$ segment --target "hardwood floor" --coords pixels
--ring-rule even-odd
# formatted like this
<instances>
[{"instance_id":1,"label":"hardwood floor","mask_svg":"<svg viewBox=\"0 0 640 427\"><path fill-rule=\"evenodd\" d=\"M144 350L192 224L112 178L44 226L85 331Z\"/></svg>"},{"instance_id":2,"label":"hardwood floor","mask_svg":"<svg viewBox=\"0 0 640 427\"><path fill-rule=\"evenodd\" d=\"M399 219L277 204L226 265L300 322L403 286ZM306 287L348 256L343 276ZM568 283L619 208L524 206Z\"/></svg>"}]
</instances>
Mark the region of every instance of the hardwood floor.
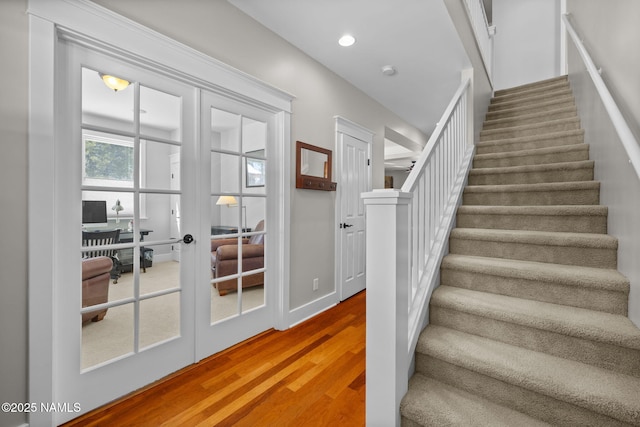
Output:
<instances>
[{"instance_id":1,"label":"hardwood floor","mask_svg":"<svg viewBox=\"0 0 640 427\"><path fill-rule=\"evenodd\" d=\"M65 426L299 426L365 426L365 292L361 292L333 308L286 331L271 330L206 359L125 398L69 422Z\"/></svg>"}]
</instances>

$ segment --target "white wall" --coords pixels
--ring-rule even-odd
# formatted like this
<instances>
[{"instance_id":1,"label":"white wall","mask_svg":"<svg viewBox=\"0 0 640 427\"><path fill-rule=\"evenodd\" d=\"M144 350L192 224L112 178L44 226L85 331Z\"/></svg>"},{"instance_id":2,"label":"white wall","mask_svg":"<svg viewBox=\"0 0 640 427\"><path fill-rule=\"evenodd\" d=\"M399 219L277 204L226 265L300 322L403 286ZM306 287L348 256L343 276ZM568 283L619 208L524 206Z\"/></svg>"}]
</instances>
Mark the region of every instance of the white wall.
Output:
<instances>
[{"instance_id":1,"label":"white wall","mask_svg":"<svg viewBox=\"0 0 640 427\"><path fill-rule=\"evenodd\" d=\"M601 204L609 206L608 232L619 239L618 260L618 270L631 280L629 316L634 323L640 326L640 264L638 260L640 251L640 181L628 162L628 158L590 79L571 41L569 41L569 75L585 134L585 141L590 144L590 157L596 161L595 178L601 181ZM636 137L640 141L640 66L640 50L633 48L640 40L640 28L637 24L637 18L640 14L640 3L636 0L616 0L609 2L594 0L569 0L567 10L572 16L572 23L585 44L595 64L603 69L602 77Z\"/></svg>"},{"instance_id":2,"label":"white wall","mask_svg":"<svg viewBox=\"0 0 640 427\"><path fill-rule=\"evenodd\" d=\"M494 70L494 89L498 90L553 77L560 75L560 0L493 0L492 13L497 32L494 39L494 51L495 55Z\"/></svg>"}]
</instances>

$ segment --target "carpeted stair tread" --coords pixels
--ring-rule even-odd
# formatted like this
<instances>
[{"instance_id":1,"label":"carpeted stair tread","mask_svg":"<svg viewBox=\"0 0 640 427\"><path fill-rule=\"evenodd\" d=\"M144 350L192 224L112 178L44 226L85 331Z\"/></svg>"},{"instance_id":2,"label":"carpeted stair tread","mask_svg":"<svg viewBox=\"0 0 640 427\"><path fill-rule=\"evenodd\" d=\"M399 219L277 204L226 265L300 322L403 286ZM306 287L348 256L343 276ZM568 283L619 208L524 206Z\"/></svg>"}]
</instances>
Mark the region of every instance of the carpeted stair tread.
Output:
<instances>
[{"instance_id":1,"label":"carpeted stair tread","mask_svg":"<svg viewBox=\"0 0 640 427\"><path fill-rule=\"evenodd\" d=\"M573 205L590 205L599 204L599 197L600 183L596 181L574 182L540 183L534 184L490 185L468 185L463 191L463 201L464 205L542 205L556 205L560 204Z\"/></svg>"},{"instance_id":2,"label":"carpeted stair tread","mask_svg":"<svg viewBox=\"0 0 640 427\"><path fill-rule=\"evenodd\" d=\"M468 214L497 215L543 215L566 216L607 216L608 210L607 206L599 205L557 205L535 206L493 206L469 205L459 207L458 212Z\"/></svg>"},{"instance_id":3,"label":"carpeted stair tread","mask_svg":"<svg viewBox=\"0 0 640 427\"><path fill-rule=\"evenodd\" d=\"M589 160L589 144L576 144L572 145L549 147L525 150L483 154L476 155L473 162L474 168L483 168L545 164L561 163L573 161Z\"/></svg>"},{"instance_id":4,"label":"carpeted stair tread","mask_svg":"<svg viewBox=\"0 0 640 427\"><path fill-rule=\"evenodd\" d=\"M618 373L562 358L541 353L470 334L435 325L430 325L421 333L416 350L419 353L439 359L451 364L552 398L635 425L640 424L640 378ZM420 372L421 368L419 359L415 367Z\"/></svg>"},{"instance_id":5,"label":"carpeted stair tread","mask_svg":"<svg viewBox=\"0 0 640 427\"><path fill-rule=\"evenodd\" d=\"M482 426L503 427L524 426L522 427L550 426L548 424L470 393L425 376L417 372L410 380L408 393L404 397L401 403L401 410L402 416L419 426Z\"/></svg>"},{"instance_id":6,"label":"carpeted stair tread","mask_svg":"<svg viewBox=\"0 0 640 427\"><path fill-rule=\"evenodd\" d=\"M556 97L531 105L518 106L506 109L495 111L488 111L485 117L486 120L493 120L502 118L515 117L520 115L546 111L550 109L554 109L568 107L575 107L575 98L571 95L567 95L562 97Z\"/></svg>"},{"instance_id":7,"label":"carpeted stair tread","mask_svg":"<svg viewBox=\"0 0 640 427\"><path fill-rule=\"evenodd\" d=\"M554 85L560 83L568 84L568 75L560 76L520 85L509 88L501 89L495 91L495 96L502 96L507 94L530 90L536 88L545 87L550 85Z\"/></svg>"},{"instance_id":8,"label":"carpeted stair tread","mask_svg":"<svg viewBox=\"0 0 640 427\"><path fill-rule=\"evenodd\" d=\"M498 103L512 100L525 98L537 95L549 95L550 93L554 93L560 90L566 90L571 88L567 81L561 81L553 83L527 88L522 88L517 91L512 91L509 93L496 94L492 99L493 103Z\"/></svg>"},{"instance_id":9,"label":"carpeted stair tread","mask_svg":"<svg viewBox=\"0 0 640 427\"><path fill-rule=\"evenodd\" d=\"M509 166L489 168L474 168L469 171L469 185L514 184L523 184L549 182L588 181L593 179L593 174L594 162L590 160L547 164L531 165Z\"/></svg>"},{"instance_id":10,"label":"carpeted stair tread","mask_svg":"<svg viewBox=\"0 0 640 427\"><path fill-rule=\"evenodd\" d=\"M519 97L515 99L508 99L496 101L492 100L488 107L488 111L492 112L527 105L534 105L548 100L553 97L563 97L572 95L570 88L559 88L549 93L531 94L527 94L527 96Z\"/></svg>"},{"instance_id":11,"label":"carpeted stair tread","mask_svg":"<svg viewBox=\"0 0 640 427\"><path fill-rule=\"evenodd\" d=\"M575 266L496 258L449 254L443 259L442 267L447 269L468 270L479 273L497 276L505 276L561 283L569 286L608 290L618 292L629 293L629 280L615 269L605 269L579 266Z\"/></svg>"},{"instance_id":12,"label":"carpeted stair tread","mask_svg":"<svg viewBox=\"0 0 640 427\"><path fill-rule=\"evenodd\" d=\"M608 210L606 206L596 205L556 205L522 206L465 205L464 205L458 208L457 215L457 226L463 228L507 229L518 230L547 231L554 231L584 233L607 233L607 216Z\"/></svg>"},{"instance_id":13,"label":"carpeted stair tread","mask_svg":"<svg viewBox=\"0 0 640 427\"><path fill-rule=\"evenodd\" d=\"M520 230L483 229L475 228L456 228L450 232L450 252L456 254L527 260L572 265L578 265L601 268L617 268L617 253L618 241L614 237L602 234L551 232Z\"/></svg>"},{"instance_id":14,"label":"carpeted stair tread","mask_svg":"<svg viewBox=\"0 0 640 427\"><path fill-rule=\"evenodd\" d=\"M640 350L640 330L625 316L618 315L579 308L482 292L449 286L440 286L433 292L432 305L470 313L475 315L545 330L561 334L632 349Z\"/></svg>"},{"instance_id":15,"label":"carpeted stair tread","mask_svg":"<svg viewBox=\"0 0 640 427\"><path fill-rule=\"evenodd\" d=\"M471 229L457 228L451 231L451 238L462 238L474 240L510 242L518 241L525 241L540 245L563 246L569 246L589 248L598 248L617 249L618 246L617 239L609 235L582 233L572 233L546 232L523 230L503 230Z\"/></svg>"},{"instance_id":16,"label":"carpeted stair tread","mask_svg":"<svg viewBox=\"0 0 640 427\"><path fill-rule=\"evenodd\" d=\"M623 315L627 315L629 290L630 286L629 280L614 269L609 269L536 262L532 261L467 255L450 254L443 258L441 266L441 284L527 299L584 308Z\"/></svg>"},{"instance_id":17,"label":"carpeted stair tread","mask_svg":"<svg viewBox=\"0 0 640 427\"><path fill-rule=\"evenodd\" d=\"M502 140L506 138L510 138L530 136L538 136L542 133L550 133L574 130L580 130L580 119L576 117L574 118L567 118L547 121L530 124L520 125L495 129L482 130L480 133L480 142L484 142L498 140Z\"/></svg>"},{"instance_id":18,"label":"carpeted stair tread","mask_svg":"<svg viewBox=\"0 0 640 427\"><path fill-rule=\"evenodd\" d=\"M549 108L543 111L523 114L511 117L506 117L486 120L483 127L484 130L509 127L542 121L547 121L564 118L577 117L577 109L574 105L573 107Z\"/></svg>"},{"instance_id":19,"label":"carpeted stair tread","mask_svg":"<svg viewBox=\"0 0 640 427\"><path fill-rule=\"evenodd\" d=\"M584 129L573 130L554 132L535 135L485 141L481 141L476 145L477 153L482 154L501 152L516 151L565 145L581 144L584 143Z\"/></svg>"}]
</instances>

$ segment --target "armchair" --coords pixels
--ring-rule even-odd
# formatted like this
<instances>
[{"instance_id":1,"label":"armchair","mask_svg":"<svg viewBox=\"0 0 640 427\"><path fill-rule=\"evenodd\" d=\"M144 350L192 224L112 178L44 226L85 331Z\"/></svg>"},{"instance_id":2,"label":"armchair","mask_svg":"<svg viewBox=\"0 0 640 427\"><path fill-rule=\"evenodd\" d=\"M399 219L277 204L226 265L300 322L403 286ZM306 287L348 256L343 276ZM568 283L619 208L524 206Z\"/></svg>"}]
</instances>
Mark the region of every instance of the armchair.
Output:
<instances>
[{"instance_id":1,"label":"armchair","mask_svg":"<svg viewBox=\"0 0 640 427\"><path fill-rule=\"evenodd\" d=\"M211 266L213 278L220 278L238 273L238 239L211 239ZM242 239L242 272L263 268L264 266L264 235L254 235L249 238ZM255 286L264 285L264 273L260 272L252 275L242 277L242 289ZM228 292L237 290L237 280L236 278L219 282L214 284L221 296L225 296ZM264 228L264 221L260 221L253 231L262 231Z\"/></svg>"},{"instance_id":2,"label":"armchair","mask_svg":"<svg viewBox=\"0 0 640 427\"><path fill-rule=\"evenodd\" d=\"M82 260L82 308L87 307L107 302L109 289L110 275L113 265L111 258L104 256L88 258ZM107 309L102 309L82 314L82 324L90 320L94 322L102 320L107 313Z\"/></svg>"}]
</instances>

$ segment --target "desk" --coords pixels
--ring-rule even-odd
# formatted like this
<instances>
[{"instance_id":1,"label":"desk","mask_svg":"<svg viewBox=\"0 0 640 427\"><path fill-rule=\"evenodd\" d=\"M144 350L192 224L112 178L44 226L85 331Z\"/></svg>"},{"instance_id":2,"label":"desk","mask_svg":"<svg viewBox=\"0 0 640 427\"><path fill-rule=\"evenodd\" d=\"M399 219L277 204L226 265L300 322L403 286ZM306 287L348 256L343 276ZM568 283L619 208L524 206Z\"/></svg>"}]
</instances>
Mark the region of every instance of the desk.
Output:
<instances>
[{"instance_id":1,"label":"desk","mask_svg":"<svg viewBox=\"0 0 640 427\"><path fill-rule=\"evenodd\" d=\"M129 272L133 271L133 248L129 248L127 249L122 249L118 251L118 257L121 263L121 272ZM133 242L133 238L134 234L133 231L121 230L119 239L120 243L128 243ZM141 262L140 266L146 273L146 267L151 267L151 263L147 261L144 255L145 251L144 247L140 247ZM154 230L146 229L139 229L140 241L144 241L145 236L147 236ZM151 249L147 249L148 251L152 251Z\"/></svg>"},{"instance_id":2,"label":"desk","mask_svg":"<svg viewBox=\"0 0 640 427\"><path fill-rule=\"evenodd\" d=\"M211 228L211 235L232 234L237 234L238 232L238 227L230 226L212 225ZM251 232L251 228L246 228L242 230L244 231L242 232Z\"/></svg>"}]
</instances>

